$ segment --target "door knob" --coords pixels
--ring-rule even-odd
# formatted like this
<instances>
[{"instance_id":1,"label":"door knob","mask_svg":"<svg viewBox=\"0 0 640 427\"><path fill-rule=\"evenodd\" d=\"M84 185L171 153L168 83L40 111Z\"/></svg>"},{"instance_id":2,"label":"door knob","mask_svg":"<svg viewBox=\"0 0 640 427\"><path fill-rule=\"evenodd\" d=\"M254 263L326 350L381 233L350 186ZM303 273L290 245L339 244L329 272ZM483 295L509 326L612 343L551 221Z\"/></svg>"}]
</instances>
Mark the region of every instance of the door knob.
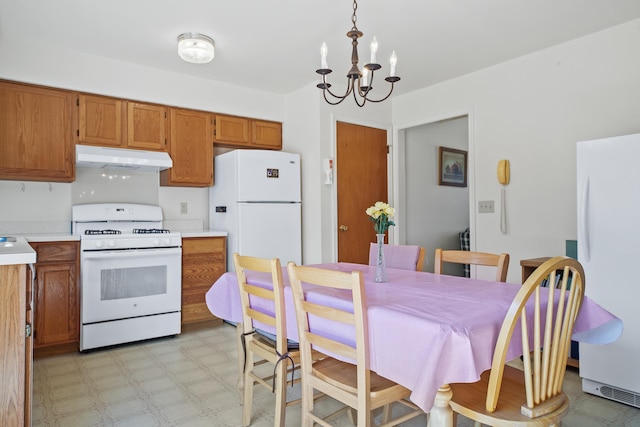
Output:
<instances>
[{"instance_id":1,"label":"door knob","mask_svg":"<svg viewBox=\"0 0 640 427\"><path fill-rule=\"evenodd\" d=\"M346 231L348 230L348 226L344 225L340 225L339 228L340 231Z\"/></svg>"}]
</instances>

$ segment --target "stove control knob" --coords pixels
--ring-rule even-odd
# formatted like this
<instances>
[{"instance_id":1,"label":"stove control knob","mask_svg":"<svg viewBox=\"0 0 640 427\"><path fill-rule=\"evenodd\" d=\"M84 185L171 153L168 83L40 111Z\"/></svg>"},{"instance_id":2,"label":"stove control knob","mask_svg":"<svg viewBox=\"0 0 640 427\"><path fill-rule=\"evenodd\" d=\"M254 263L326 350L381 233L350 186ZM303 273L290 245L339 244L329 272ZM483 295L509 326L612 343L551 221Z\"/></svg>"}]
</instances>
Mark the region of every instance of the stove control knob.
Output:
<instances>
[{"instance_id":1,"label":"stove control knob","mask_svg":"<svg viewBox=\"0 0 640 427\"><path fill-rule=\"evenodd\" d=\"M115 248L116 243L115 245L115 240L109 240L108 242L108 246L113 248L114 246Z\"/></svg>"},{"instance_id":2,"label":"stove control knob","mask_svg":"<svg viewBox=\"0 0 640 427\"><path fill-rule=\"evenodd\" d=\"M104 243L100 240L99 240L95 242L95 247L98 248L102 248L103 244Z\"/></svg>"}]
</instances>

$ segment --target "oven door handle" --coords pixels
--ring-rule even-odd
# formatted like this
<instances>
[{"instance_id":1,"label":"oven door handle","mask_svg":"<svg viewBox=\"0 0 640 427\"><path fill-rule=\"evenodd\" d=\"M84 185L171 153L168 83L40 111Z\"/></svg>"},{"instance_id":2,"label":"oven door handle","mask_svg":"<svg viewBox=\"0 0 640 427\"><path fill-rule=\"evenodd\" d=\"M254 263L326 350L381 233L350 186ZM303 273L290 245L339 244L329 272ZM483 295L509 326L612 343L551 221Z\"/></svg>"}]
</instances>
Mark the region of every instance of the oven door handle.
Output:
<instances>
[{"instance_id":1,"label":"oven door handle","mask_svg":"<svg viewBox=\"0 0 640 427\"><path fill-rule=\"evenodd\" d=\"M154 256L155 255L181 255L182 250L179 246L175 248L165 248L143 249L121 250L116 250L112 251L108 250L96 251L85 251L82 253L83 259L103 259L108 258L110 259L130 257L134 255Z\"/></svg>"}]
</instances>

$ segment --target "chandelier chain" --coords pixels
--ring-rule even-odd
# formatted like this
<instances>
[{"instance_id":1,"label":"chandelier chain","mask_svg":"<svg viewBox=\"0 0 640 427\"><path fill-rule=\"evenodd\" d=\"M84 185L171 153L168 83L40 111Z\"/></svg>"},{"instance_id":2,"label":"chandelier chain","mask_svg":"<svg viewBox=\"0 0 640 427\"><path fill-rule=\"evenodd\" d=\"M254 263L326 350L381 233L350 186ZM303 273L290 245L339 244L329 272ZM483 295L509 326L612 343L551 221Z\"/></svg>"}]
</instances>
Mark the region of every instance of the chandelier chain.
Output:
<instances>
[{"instance_id":1,"label":"chandelier chain","mask_svg":"<svg viewBox=\"0 0 640 427\"><path fill-rule=\"evenodd\" d=\"M357 19L356 13L357 9L357 2L358 1L354 0L353 5L352 23L353 24L352 31L358 31L356 23Z\"/></svg>"}]
</instances>

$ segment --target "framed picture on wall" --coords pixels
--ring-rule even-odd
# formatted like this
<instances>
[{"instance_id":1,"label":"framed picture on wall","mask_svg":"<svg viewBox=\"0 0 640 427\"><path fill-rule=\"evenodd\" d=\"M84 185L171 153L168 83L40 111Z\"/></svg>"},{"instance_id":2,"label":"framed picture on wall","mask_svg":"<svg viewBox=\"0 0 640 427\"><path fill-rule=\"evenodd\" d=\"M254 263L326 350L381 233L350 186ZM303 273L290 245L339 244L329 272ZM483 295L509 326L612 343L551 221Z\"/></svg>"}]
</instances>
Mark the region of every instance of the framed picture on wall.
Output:
<instances>
[{"instance_id":1,"label":"framed picture on wall","mask_svg":"<svg viewBox=\"0 0 640 427\"><path fill-rule=\"evenodd\" d=\"M439 146L439 185L465 187L467 186L467 151Z\"/></svg>"}]
</instances>

